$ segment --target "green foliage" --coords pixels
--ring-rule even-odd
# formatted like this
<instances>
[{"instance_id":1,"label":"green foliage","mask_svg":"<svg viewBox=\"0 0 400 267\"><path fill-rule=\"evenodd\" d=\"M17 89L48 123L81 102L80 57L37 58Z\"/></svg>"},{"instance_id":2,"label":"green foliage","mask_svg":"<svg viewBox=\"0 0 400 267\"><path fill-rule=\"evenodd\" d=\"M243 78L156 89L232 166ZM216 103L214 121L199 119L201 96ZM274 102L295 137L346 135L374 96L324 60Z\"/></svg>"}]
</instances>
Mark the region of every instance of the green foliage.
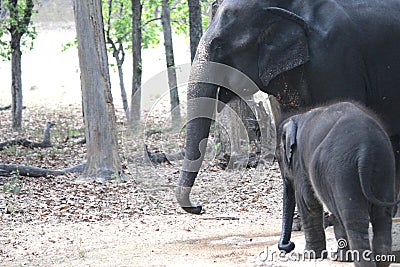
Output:
<instances>
[{"instance_id":1,"label":"green foliage","mask_svg":"<svg viewBox=\"0 0 400 267\"><path fill-rule=\"evenodd\" d=\"M174 0L176 1L169 1L172 2L171 14L172 26L175 33L179 35L183 35L188 38L189 34L189 10L187 0ZM204 31L208 27L209 23L209 14L211 14L211 5L214 0L201 0L202 10L202 26Z\"/></svg>"},{"instance_id":2,"label":"green foliage","mask_svg":"<svg viewBox=\"0 0 400 267\"><path fill-rule=\"evenodd\" d=\"M77 38L76 35L74 41L70 42L67 43L62 45L61 51L64 52L68 49L70 48L74 48L74 47L76 48L78 44L77 42Z\"/></svg>"},{"instance_id":3,"label":"green foliage","mask_svg":"<svg viewBox=\"0 0 400 267\"><path fill-rule=\"evenodd\" d=\"M171 24L175 34L182 35L186 37L190 36L189 35L189 10L188 5L186 0L182 0L184 1L170 1L170 3L173 2L171 10Z\"/></svg>"},{"instance_id":4,"label":"green foliage","mask_svg":"<svg viewBox=\"0 0 400 267\"><path fill-rule=\"evenodd\" d=\"M210 20L210 15L212 11L211 12L211 7L213 0L201 0L202 4L202 23L203 31L209 26Z\"/></svg>"},{"instance_id":5,"label":"green foliage","mask_svg":"<svg viewBox=\"0 0 400 267\"><path fill-rule=\"evenodd\" d=\"M132 15L131 0L103 0L103 18L106 35L110 38L116 43L122 43L126 50L131 48L131 34Z\"/></svg>"},{"instance_id":6,"label":"green foliage","mask_svg":"<svg viewBox=\"0 0 400 267\"><path fill-rule=\"evenodd\" d=\"M110 38L116 43L121 42L125 50L131 50L132 30L132 15L131 0L112 0L110 9L110 0L102 0L103 4L103 19L105 27L105 32L109 31ZM142 12L142 46L144 49L151 48L159 44L162 38L161 9L162 4L161 0L142 0L143 7ZM174 33L180 35L189 36L189 14L187 0L170 0L171 12L171 22ZM211 6L212 0L201 0L203 15L202 19L203 23L203 29L207 28L209 24L209 15L204 15L211 12ZM62 52L69 48L78 46L76 38L73 42L68 43L63 46ZM113 53L113 48L108 46L109 52Z\"/></svg>"},{"instance_id":7,"label":"green foliage","mask_svg":"<svg viewBox=\"0 0 400 267\"><path fill-rule=\"evenodd\" d=\"M146 1L142 1L143 8L142 13L142 46L144 49L152 47L160 43L160 33L162 32L161 17L161 0L150 0Z\"/></svg>"},{"instance_id":8,"label":"green foliage","mask_svg":"<svg viewBox=\"0 0 400 267\"><path fill-rule=\"evenodd\" d=\"M9 0L2 0L0 3L0 57L4 60L11 60L11 36L13 29L15 29L13 33L18 33L22 35L20 42L22 51L31 50L33 49L33 42L36 37L36 30L31 21L31 17L26 15L30 8L28 5L29 0L18 0L15 8ZM37 10L31 10L32 14L37 13ZM39 1L34 1L35 4L40 4Z\"/></svg>"},{"instance_id":9,"label":"green foliage","mask_svg":"<svg viewBox=\"0 0 400 267\"><path fill-rule=\"evenodd\" d=\"M146 48L150 47L159 43L161 39L162 28L160 19L161 13L161 7L162 3L161 0L151 0L149 1L144 1L144 13L142 18L144 24L149 24L144 27L143 36L143 47ZM171 23L174 34L181 35L187 38L189 37L189 10L187 0L171 0L169 1L171 12ZM207 15L211 13L211 6L212 0L201 0L202 8L202 17L203 29L207 28L209 24L209 16Z\"/></svg>"}]
</instances>

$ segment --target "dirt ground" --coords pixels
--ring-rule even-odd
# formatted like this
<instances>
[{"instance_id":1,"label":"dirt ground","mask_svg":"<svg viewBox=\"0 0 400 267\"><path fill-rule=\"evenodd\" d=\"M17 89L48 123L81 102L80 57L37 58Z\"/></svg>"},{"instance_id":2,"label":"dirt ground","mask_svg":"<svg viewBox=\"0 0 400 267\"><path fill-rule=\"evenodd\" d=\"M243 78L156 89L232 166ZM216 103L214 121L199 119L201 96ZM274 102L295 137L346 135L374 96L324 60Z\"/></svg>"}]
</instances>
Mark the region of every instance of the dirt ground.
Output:
<instances>
[{"instance_id":1,"label":"dirt ground","mask_svg":"<svg viewBox=\"0 0 400 267\"><path fill-rule=\"evenodd\" d=\"M156 180L150 181L151 174L143 175L146 179L131 180L117 184L78 183L68 177L26 178L20 182L21 190L18 194L7 191L0 194L1 223L0 240L0 266L352 266L352 264L329 261L301 261L280 259L277 249L281 226L281 207L279 189L279 180L271 178L277 174L276 166L264 171L269 178L262 180L257 178L257 170L245 170L240 173L219 171L212 176L208 173L200 176L199 186L194 188L193 199L202 201L205 213L201 215L191 215L181 211L174 199L172 181L168 178L177 174L174 168L164 166L155 169L166 176L163 185L154 185ZM304 248L304 237L302 232L294 232L292 239L296 244L296 252L299 256ZM327 229L328 246L333 249L335 242L331 228ZM220 181L218 185L213 186L212 182L217 176ZM396 229L400 233L400 223ZM151 189L148 183L154 184Z\"/></svg>"},{"instance_id":2,"label":"dirt ground","mask_svg":"<svg viewBox=\"0 0 400 267\"><path fill-rule=\"evenodd\" d=\"M135 219L113 220L101 223L62 223L50 225L22 225L13 229L5 230L6 236L2 235L1 240L2 246L5 239L12 239L16 242L11 246L2 247L2 253L1 266L344 266L352 266L352 263L340 263L327 260L322 261L288 262L271 259L279 237L279 221L268 219L263 220L258 216L250 216L244 217L239 220L225 220L215 217L182 215L178 216L165 215L163 216L146 216ZM296 232L293 239L301 246L301 241L304 237L301 232ZM328 232L328 241L333 242L332 228Z\"/></svg>"},{"instance_id":3,"label":"dirt ground","mask_svg":"<svg viewBox=\"0 0 400 267\"><path fill-rule=\"evenodd\" d=\"M87 223L70 223L23 225L10 229L3 229L1 238L2 248L1 266L267 266L267 262L263 262L264 256L259 256L262 252L275 250L279 235L279 221L271 219L262 220L259 216L249 216L236 220L223 220L216 217L181 215L177 216L165 215L163 216L146 216L135 219L112 220L107 222ZM300 236L300 231L293 236Z\"/></svg>"},{"instance_id":4,"label":"dirt ground","mask_svg":"<svg viewBox=\"0 0 400 267\"><path fill-rule=\"evenodd\" d=\"M14 181L10 178L0 178L0 184L7 191L0 193L1 228L0 235L0 266L253 266L258 256L267 246L276 246L280 230L280 206L279 183L276 167L269 168L269 174L264 180L260 178L257 170L245 170L240 172L212 171L203 173L200 177L199 186L193 189L193 198L201 200L204 205L205 213L199 216L187 214L179 208L174 198L173 187L177 173L175 165L156 168L143 168L149 172L140 171L142 179L132 179L118 183L101 184L93 183L77 183L73 177L23 178ZM163 180L154 177L154 170L163 174Z\"/></svg>"},{"instance_id":5,"label":"dirt ground","mask_svg":"<svg viewBox=\"0 0 400 267\"><path fill-rule=\"evenodd\" d=\"M238 220L220 220L203 216L194 217L187 215L174 216L166 215L162 216L147 216L136 219L115 220L99 223L71 223L48 225L24 225L7 231L7 237L1 237L16 240L12 247L7 246L8 251L4 251L1 266L167 266L248 266L266 246L276 244L279 230L277 221L273 220L262 222L258 220L254 222L249 218Z\"/></svg>"}]
</instances>

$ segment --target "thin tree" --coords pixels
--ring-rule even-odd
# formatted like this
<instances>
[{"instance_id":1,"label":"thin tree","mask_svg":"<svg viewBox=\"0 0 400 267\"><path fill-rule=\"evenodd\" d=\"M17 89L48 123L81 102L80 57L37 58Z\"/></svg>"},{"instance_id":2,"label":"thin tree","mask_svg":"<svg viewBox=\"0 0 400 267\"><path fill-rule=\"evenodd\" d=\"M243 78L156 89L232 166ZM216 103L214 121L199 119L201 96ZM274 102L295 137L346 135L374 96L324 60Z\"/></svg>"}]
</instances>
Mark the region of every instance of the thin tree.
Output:
<instances>
[{"instance_id":1,"label":"thin tree","mask_svg":"<svg viewBox=\"0 0 400 267\"><path fill-rule=\"evenodd\" d=\"M191 61L192 61L192 63L196 53L197 47L202 35L202 20L201 5L200 0L188 0L189 15L190 39Z\"/></svg>"},{"instance_id":2,"label":"thin tree","mask_svg":"<svg viewBox=\"0 0 400 267\"><path fill-rule=\"evenodd\" d=\"M142 5L140 0L131 0L132 10L132 43L133 65L132 89L130 115L129 118L129 126L132 131L137 131L140 124L141 110L141 91L142 69L142 58L141 54L142 46Z\"/></svg>"},{"instance_id":3,"label":"thin tree","mask_svg":"<svg viewBox=\"0 0 400 267\"><path fill-rule=\"evenodd\" d=\"M170 97L172 120L173 125L179 125L181 118L179 103L179 98L177 86L176 69L175 71L174 55L172 39L172 34L170 12L170 8L168 0L162 0L162 14L161 18L163 30L166 59L168 78L168 82L170 90Z\"/></svg>"},{"instance_id":4,"label":"thin tree","mask_svg":"<svg viewBox=\"0 0 400 267\"><path fill-rule=\"evenodd\" d=\"M101 0L88 0L86 1L74 0L74 11L78 44L78 51L81 74L81 84L85 122L85 130L87 150L87 163L82 177L99 180L110 179L121 173L121 165L117 147L116 121L111 91L111 87L108 66L108 61L105 40Z\"/></svg>"},{"instance_id":5,"label":"thin tree","mask_svg":"<svg viewBox=\"0 0 400 267\"><path fill-rule=\"evenodd\" d=\"M21 70L21 65L22 55L21 46L28 44L24 42L23 37L25 34L31 42L35 36L35 31L30 27L31 19L33 12L34 4L33 0L2 0L0 3L0 43L1 49L0 53L2 57L11 60L12 76L11 92L12 96L12 102L11 106L12 114L12 128L19 130L22 126L22 116L23 102ZM4 41L3 38L8 33L10 36L10 41Z\"/></svg>"},{"instance_id":6,"label":"thin tree","mask_svg":"<svg viewBox=\"0 0 400 267\"><path fill-rule=\"evenodd\" d=\"M110 46L112 54L116 61L120 85L121 95L123 106L127 120L129 117L129 110L127 96L124 81L124 76L122 67L125 60L125 48L126 44L130 38L130 13L125 9L130 8L130 0L107 0L106 3L105 13L104 15L106 19L105 31L106 35L106 41Z\"/></svg>"}]
</instances>

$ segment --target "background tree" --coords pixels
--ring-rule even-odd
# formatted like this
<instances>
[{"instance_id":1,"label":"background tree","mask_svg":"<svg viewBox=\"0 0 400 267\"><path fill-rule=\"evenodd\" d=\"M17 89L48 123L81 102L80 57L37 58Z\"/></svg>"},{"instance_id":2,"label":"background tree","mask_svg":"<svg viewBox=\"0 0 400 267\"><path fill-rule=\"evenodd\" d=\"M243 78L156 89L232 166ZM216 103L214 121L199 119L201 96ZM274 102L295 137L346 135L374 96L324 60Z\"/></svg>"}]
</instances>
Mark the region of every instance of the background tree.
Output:
<instances>
[{"instance_id":1,"label":"background tree","mask_svg":"<svg viewBox=\"0 0 400 267\"><path fill-rule=\"evenodd\" d=\"M12 102L11 106L12 112L12 129L21 129L22 125L22 119L23 97L22 91L21 64L22 51L20 47L28 47L32 48L33 40L36 34L34 29L31 25L31 19L33 12L34 4L33 0L2 0L0 3L0 25L0 55L7 60L11 60L12 76L11 92L12 94Z\"/></svg>"},{"instance_id":2,"label":"background tree","mask_svg":"<svg viewBox=\"0 0 400 267\"><path fill-rule=\"evenodd\" d=\"M129 126L131 130L137 130L140 122L141 114L141 93L142 67L142 58L141 54L142 48L142 5L140 0L131 0L132 12L132 43L133 65L132 89L131 102L131 106L129 118Z\"/></svg>"},{"instance_id":3,"label":"background tree","mask_svg":"<svg viewBox=\"0 0 400 267\"><path fill-rule=\"evenodd\" d=\"M174 55L172 39L171 19L170 14L170 8L168 0L162 0L162 14L161 18L163 29L164 42L166 59L168 77L168 81L170 90L170 98L171 108L172 122L175 126L180 124L181 117L179 103L179 98L177 86L176 69L175 71Z\"/></svg>"},{"instance_id":4,"label":"background tree","mask_svg":"<svg viewBox=\"0 0 400 267\"><path fill-rule=\"evenodd\" d=\"M202 35L202 15L201 4L200 0L188 0L189 21L190 35L190 45L191 57L191 61L193 61L197 48L199 42Z\"/></svg>"},{"instance_id":5,"label":"background tree","mask_svg":"<svg viewBox=\"0 0 400 267\"><path fill-rule=\"evenodd\" d=\"M108 67L108 63L103 24L101 0L88 0L86 1L74 0L74 11L78 44L78 51L81 74L81 84L85 122L85 130L87 150L87 163L83 173L83 177L99 180L109 179L121 172L121 166L117 146L116 121L111 93L111 87Z\"/></svg>"},{"instance_id":6,"label":"background tree","mask_svg":"<svg viewBox=\"0 0 400 267\"><path fill-rule=\"evenodd\" d=\"M125 50L131 48L131 19L132 17L131 0L103 0L103 16L105 23L106 42L109 44L110 51L115 59L119 78L122 102L126 117L128 120L129 112L128 101L124 81L124 76L122 67L125 60Z\"/></svg>"},{"instance_id":7,"label":"background tree","mask_svg":"<svg viewBox=\"0 0 400 267\"><path fill-rule=\"evenodd\" d=\"M141 50L159 44L160 40L160 35L162 28L160 21L161 19L160 0L150 0L141 2L140 0L131 0L132 12L132 43L133 65L132 90L130 116L129 123L130 129L137 130L140 122L141 104L141 96L142 66L142 61Z\"/></svg>"},{"instance_id":8,"label":"background tree","mask_svg":"<svg viewBox=\"0 0 400 267\"><path fill-rule=\"evenodd\" d=\"M102 0L104 8L103 13L105 27L106 39L110 53L115 57L119 75L123 106L128 118L128 124L130 129L138 129L140 119L141 99L142 63L142 58L141 54L142 50L153 46L159 44L160 40L160 35L163 30L161 21L162 7L162 1L158 0L150 0L146 1L134 0ZM170 7L170 23L175 34L188 36L189 29L187 19L189 15L188 2L180 0L169 1ZM133 62L132 91L129 112L127 96L124 84L122 65L125 59L125 51L132 49ZM178 106L179 102L177 90L173 90L172 105L174 107ZM203 13L203 27L207 26L208 20L208 16ZM178 119L180 113L179 109L175 109ZM205 8L209 5L209 1L204 1ZM170 59L168 65L174 65ZM70 42L66 47L73 46ZM177 86L171 85L172 89ZM170 73L171 77L175 75ZM172 84L174 79L171 78Z\"/></svg>"}]
</instances>

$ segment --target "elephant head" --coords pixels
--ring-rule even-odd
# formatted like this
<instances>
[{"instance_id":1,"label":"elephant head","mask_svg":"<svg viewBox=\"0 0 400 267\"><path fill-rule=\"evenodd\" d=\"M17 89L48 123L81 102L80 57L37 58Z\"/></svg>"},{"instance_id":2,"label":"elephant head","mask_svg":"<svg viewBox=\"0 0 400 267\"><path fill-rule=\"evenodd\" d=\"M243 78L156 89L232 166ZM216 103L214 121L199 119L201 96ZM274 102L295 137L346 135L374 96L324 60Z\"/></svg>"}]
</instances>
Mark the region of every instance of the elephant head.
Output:
<instances>
[{"instance_id":1,"label":"elephant head","mask_svg":"<svg viewBox=\"0 0 400 267\"><path fill-rule=\"evenodd\" d=\"M304 100L302 94L291 94L289 87L285 92L276 88L280 86L281 81L274 79L280 74L301 66L309 60L307 40L307 25L301 17L289 11L288 6L296 1L281 1L255 0L244 1L234 0L225 0L219 8L213 20L200 41L192 67L188 89L188 121L186 127L186 153L176 192L177 199L181 207L188 212L198 214L202 211L201 206L192 204L189 197L190 192L203 160L211 123L215 109L216 99L225 103L229 102L233 97L251 95L260 89L279 97L280 102L290 105L295 105Z\"/></svg>"}]
</instances>

